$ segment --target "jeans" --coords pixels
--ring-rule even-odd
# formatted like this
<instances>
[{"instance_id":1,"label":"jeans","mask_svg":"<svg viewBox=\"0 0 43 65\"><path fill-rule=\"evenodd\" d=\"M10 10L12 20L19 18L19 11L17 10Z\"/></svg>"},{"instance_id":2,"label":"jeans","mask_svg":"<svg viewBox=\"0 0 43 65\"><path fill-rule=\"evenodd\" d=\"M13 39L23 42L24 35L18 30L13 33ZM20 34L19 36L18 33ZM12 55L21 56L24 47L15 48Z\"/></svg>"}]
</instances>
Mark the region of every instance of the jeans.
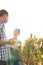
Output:
<instances>
[{"instance_id":1,"label":"jeans","mask_svg":"<svg viewBox=\"0 0 43 65\"><path fill-rule=\"evenodd\" d=\"M18 62L19 65L22 65L22 61L20 59Z\"/></svg>"},{"instance_id":2,"label":"jeans","mask_svg":"<svg viewBox=\"0 0 43 65\"><path fill-rule=\"evenodd\" d=\"M8 62L0 60L0 65L8 65Z\"/></svg>"},{"instance_id":3,"label":"jeans","mask_svg":"<svg viewBox=\"0 0 43 65\"><path fill-rule=\"evenodd\" d=\"M10 64L8 65L22 65L22 61L20 60L15 61L17 62L10 62Z\"/></svg>"},{"instance_id":4,"label":"jeans","mask_svg":"<svg viewBox=\"0 0 43 65\"><path fill-rule=\"evenodd\" d=\"M22 60L17 60L16 65L22 65Z\"/></svg>"}]
</instances>

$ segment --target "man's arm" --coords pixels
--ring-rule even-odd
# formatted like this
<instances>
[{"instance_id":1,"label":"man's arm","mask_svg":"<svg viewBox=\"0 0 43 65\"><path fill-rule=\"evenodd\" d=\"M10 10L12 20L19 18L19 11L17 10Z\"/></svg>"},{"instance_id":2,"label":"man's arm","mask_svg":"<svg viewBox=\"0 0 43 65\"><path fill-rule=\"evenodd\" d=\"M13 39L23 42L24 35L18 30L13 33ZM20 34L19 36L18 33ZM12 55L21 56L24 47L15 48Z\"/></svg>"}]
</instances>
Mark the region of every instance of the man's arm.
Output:
<instances>
[{"instance_id":1,"label":"man's arm","mask_svg":"<svg viewBox=\"0 0 43 65\"><path fill-rule=\"evenodd\" d=\"M6 41L0 40L0 45L2 46L6 44L7 43L9 42Z\"/></svg>"}]
</instances>

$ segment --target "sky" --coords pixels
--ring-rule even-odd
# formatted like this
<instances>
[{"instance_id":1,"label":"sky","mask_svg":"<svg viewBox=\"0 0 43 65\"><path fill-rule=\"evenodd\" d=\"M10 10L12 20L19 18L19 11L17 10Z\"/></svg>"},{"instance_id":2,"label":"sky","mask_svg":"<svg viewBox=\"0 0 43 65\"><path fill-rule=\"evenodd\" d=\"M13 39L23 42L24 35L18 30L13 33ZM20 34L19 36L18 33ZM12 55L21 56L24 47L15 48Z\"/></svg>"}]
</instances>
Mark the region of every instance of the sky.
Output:
<instances>
[{"instance_id":1,"label":"sky","mask_svg":"<svg viewBox=\"0 0 43 65\"><path fill-rule=\"evenodd\" d=\"M3 9L7 10L9 13L9 17L8 21L5 26L6 28L6 34L8 38L9 39L13 37L13 30L14 32L15 28L19 28L21 31L21 35L20 33L19 39L23 42L24 42L26 38L30 37L31 32L32 34L37 36L38 37L43 37L43 0L0 0L0 10Z\"/></svg>"}]
</instances>

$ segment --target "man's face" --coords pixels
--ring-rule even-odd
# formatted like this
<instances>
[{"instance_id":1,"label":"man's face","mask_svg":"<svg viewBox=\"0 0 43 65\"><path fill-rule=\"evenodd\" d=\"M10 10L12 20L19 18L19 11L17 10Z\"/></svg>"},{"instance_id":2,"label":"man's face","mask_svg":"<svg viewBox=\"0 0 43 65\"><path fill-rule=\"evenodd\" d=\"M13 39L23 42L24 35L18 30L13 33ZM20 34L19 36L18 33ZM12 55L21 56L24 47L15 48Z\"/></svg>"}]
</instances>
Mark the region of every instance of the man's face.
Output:
<instances>
[{"instance_id":1,"label":"man's face","mask_svg":"<svg viewBox=\"0 0 43 65\"><path fill-rule=\"evenodd\" d=\"M8 15L4 14L3 17L4 24L5 23L7 23L8 19Z\"/></svg>"}]
</instances>

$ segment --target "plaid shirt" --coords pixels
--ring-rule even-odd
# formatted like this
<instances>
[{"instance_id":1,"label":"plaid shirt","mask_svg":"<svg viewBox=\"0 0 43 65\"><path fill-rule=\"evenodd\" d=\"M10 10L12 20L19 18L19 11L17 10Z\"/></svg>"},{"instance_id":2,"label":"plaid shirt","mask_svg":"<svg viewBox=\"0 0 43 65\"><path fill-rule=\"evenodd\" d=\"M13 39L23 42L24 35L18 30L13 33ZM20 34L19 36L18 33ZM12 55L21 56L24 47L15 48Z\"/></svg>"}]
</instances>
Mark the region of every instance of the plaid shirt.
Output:
<instances>
[{"instance_id":1,"label":"plaid shirt","mask_svg":"<svg viewBox=\"0 0 43 65\"><path fill-rule=\"evenodd\" d=\"M0 60L5 61L9 60L8 59L8 55L10 54L10 46L7 44L3 45L5 46L0 46ZM0 40L8 41L7 40L7 38L5 34L5 30L4 23L0 21Z\"/></svg>"}]
</instances>

